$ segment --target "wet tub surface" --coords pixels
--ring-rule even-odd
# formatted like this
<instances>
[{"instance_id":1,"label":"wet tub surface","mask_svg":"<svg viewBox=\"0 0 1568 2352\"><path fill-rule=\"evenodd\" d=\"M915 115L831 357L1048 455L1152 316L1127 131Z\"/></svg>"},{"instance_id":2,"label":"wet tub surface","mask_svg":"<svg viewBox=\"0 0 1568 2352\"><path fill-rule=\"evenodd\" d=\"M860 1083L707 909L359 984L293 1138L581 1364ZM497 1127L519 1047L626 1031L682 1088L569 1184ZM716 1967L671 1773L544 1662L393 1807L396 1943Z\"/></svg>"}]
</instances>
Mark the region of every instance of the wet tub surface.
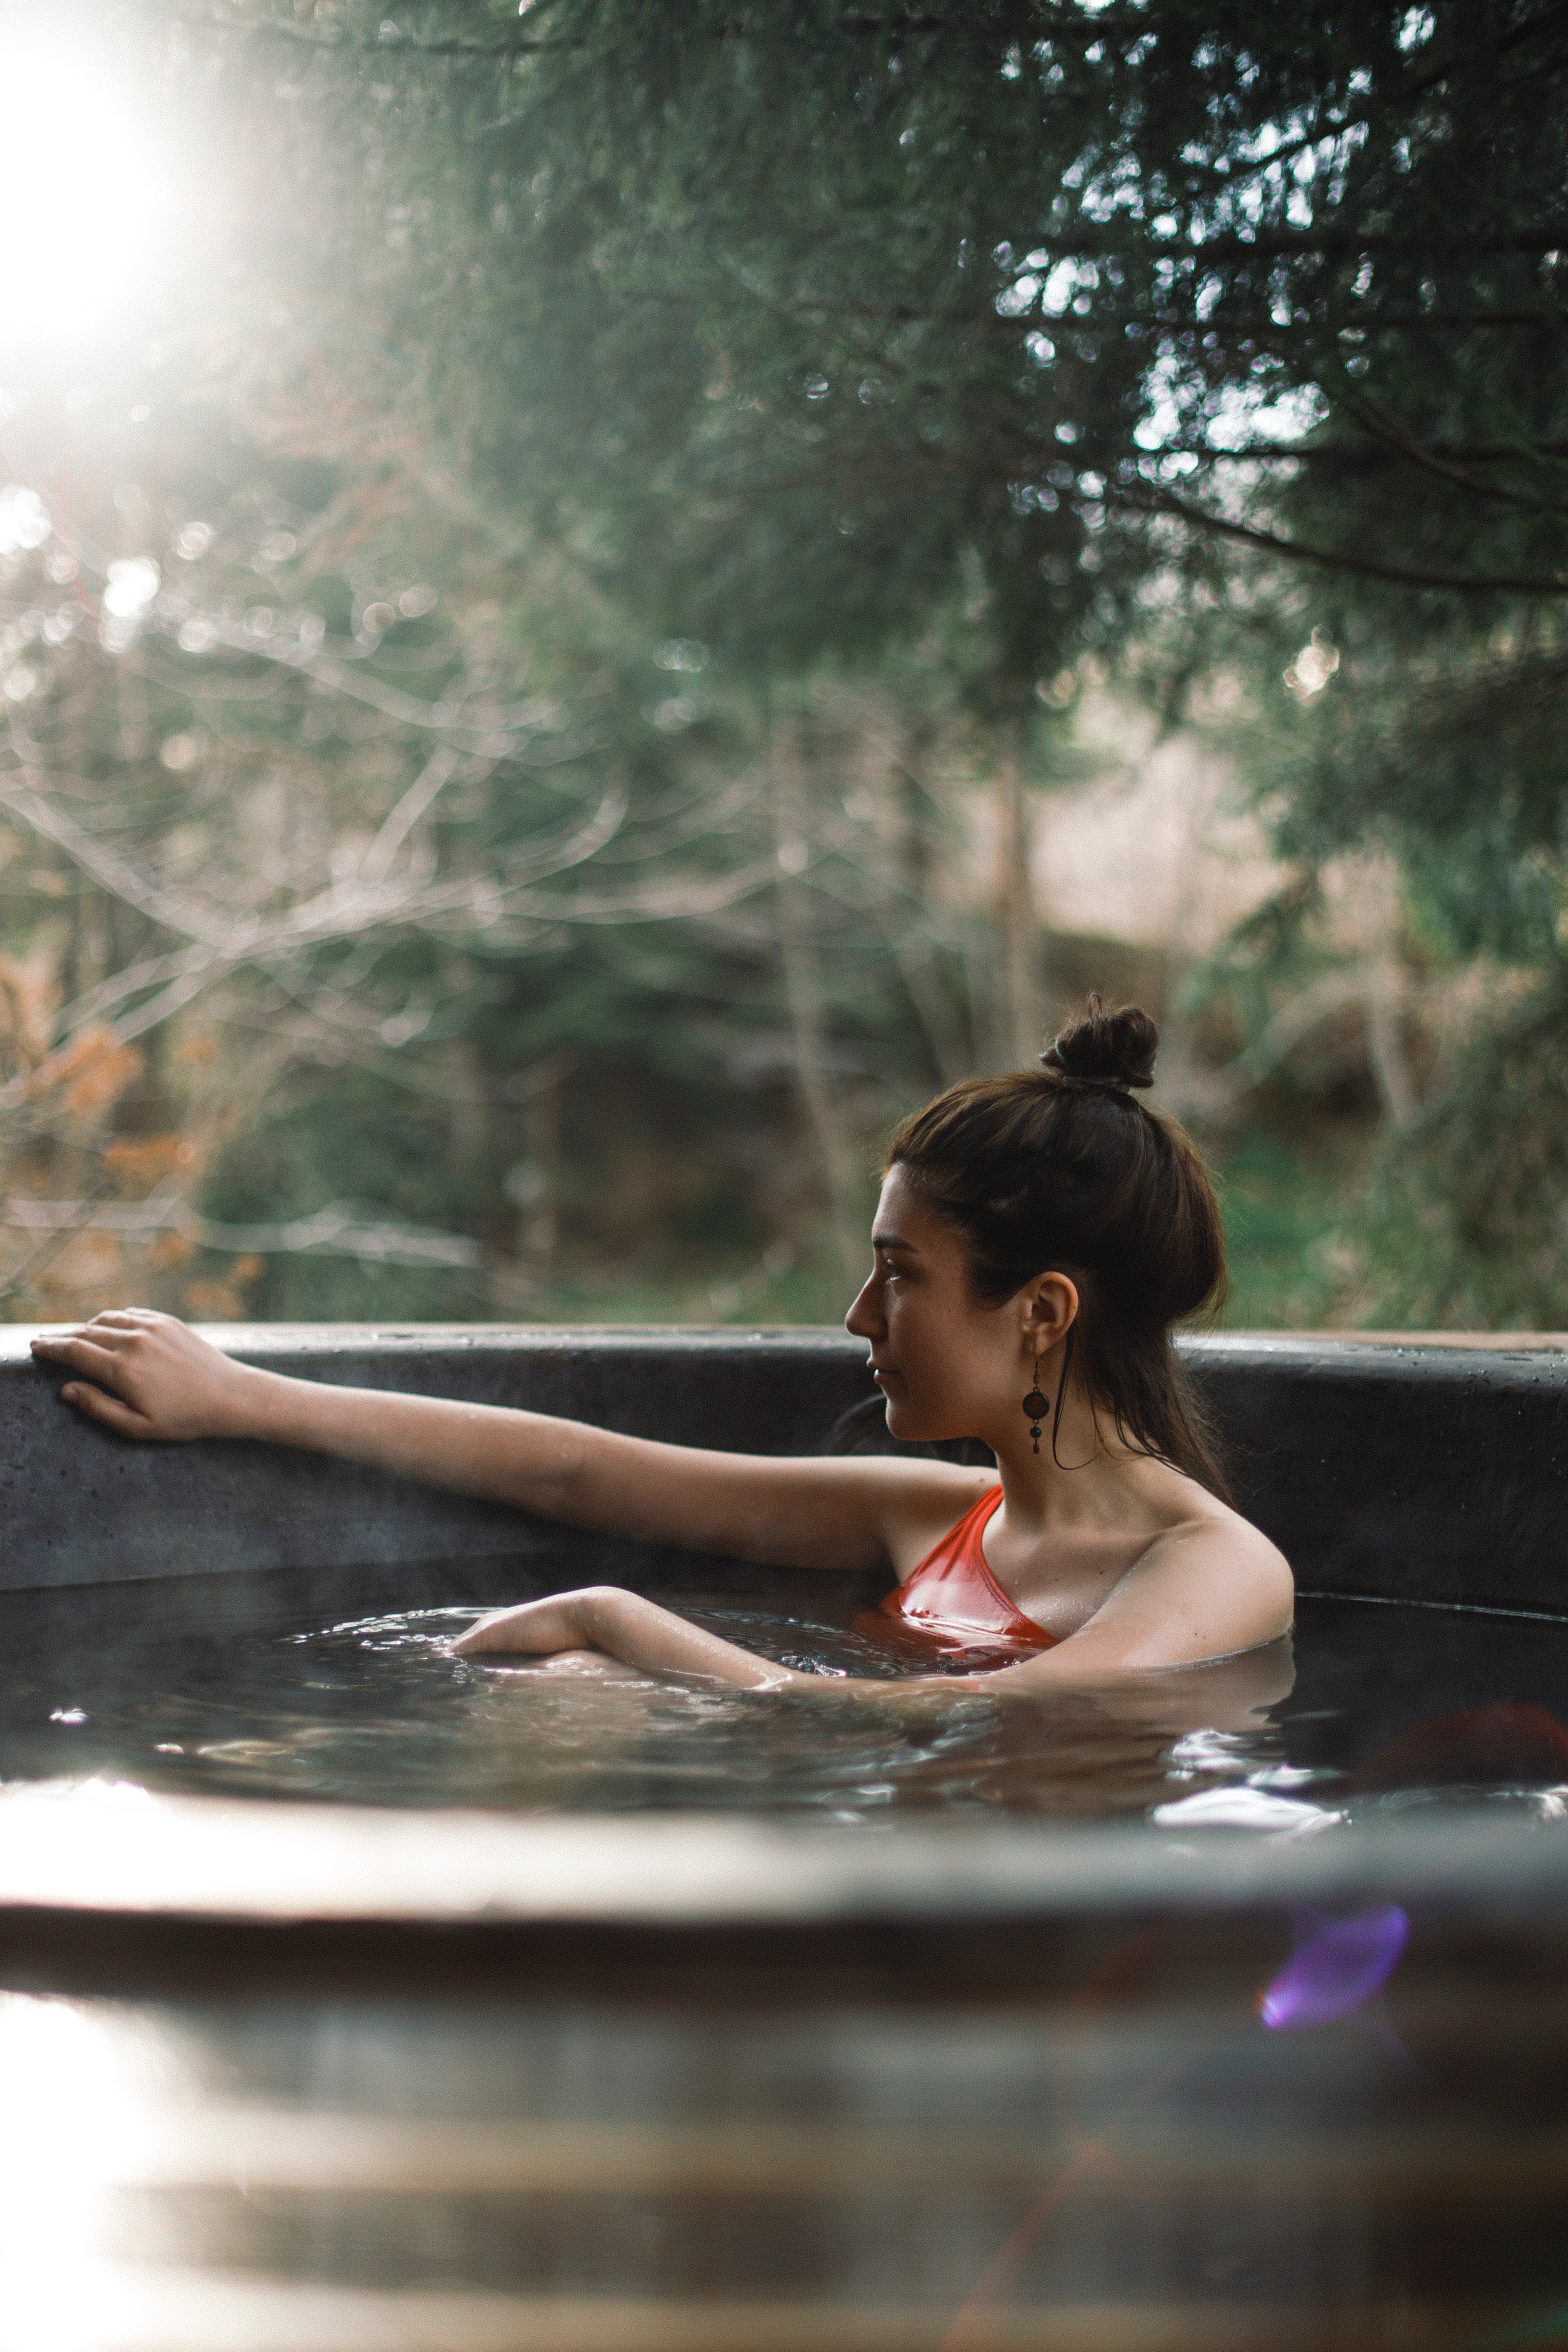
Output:
<instances>
[{"instance_id":1,"label":"wet tub surface","mask_svg":"<svg viewBox=\"0 0 1568 2352\"><path fill-rule=\"evenodd\" d=\"M757 1694L587 1663L460 1660L448 1643L483 1605L526 1590L500 1568L400 1570L346 1607L315 1580L217 1578L88 1596L15 1597L0 1622L0 1781L108 1779L170 1793L537 1812L752 1811L870 1823L915 1810L1062 1818L1153 1815L1162 1828L1226 1818L1264 1829L1484 1798L1553 1815L1568 1784L1568 1621L1310 1596L1301 1599L1293 1649L1147 1683L1131 1703L1069 1694L1007 1702L973 1686L933 1696L897 1688L915 1668L851 1625L866 1596L851 1580L769 1580L743 1571L735 1594L709 1564L700 1583L666 1584L659 1596L700 1622L816 1676L808 1693ZM849 1675L879 1685L869 1699L843 1687Z\"/></svg>"}]
</instances>

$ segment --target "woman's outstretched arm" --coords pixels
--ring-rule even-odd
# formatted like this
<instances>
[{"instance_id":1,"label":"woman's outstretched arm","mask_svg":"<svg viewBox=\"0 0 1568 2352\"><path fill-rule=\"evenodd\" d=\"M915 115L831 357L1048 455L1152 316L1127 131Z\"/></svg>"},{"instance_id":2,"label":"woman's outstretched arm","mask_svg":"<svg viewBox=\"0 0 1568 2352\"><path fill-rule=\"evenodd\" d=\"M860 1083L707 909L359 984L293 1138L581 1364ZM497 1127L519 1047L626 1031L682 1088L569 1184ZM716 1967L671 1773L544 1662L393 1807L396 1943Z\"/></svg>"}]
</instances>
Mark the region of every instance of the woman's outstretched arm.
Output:
<instances>
[{"instance_id":1,"label":"woman's outstretched arm","mask_svg":"<svg viewBox=\"0 0 1568 2352\"><path fill-rule=\"evenodd\" d=\"M905 1568L992 1483L985 1473L874 1457L829 1458L742 1455L651 1442L540 1413L294 1379L237 1362L176 1318L137 1308L104 1313L77 1332L35 1339L35 1356L72 1374L61 1395L88 1416L127 1438L166 1441L212 1437L259 1440L333 1454L584 1528L783 1565Z\"/></svg>"}]
</instances>

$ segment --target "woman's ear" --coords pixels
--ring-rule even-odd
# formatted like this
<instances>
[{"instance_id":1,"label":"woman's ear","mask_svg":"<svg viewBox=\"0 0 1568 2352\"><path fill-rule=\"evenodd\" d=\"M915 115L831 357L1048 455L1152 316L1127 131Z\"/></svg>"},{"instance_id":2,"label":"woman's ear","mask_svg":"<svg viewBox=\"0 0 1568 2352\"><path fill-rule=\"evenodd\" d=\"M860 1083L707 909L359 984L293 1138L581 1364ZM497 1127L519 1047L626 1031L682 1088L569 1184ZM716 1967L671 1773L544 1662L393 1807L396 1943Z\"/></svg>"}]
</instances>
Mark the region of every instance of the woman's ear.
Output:
<instances>
[{"instance_id":1,"label":"woman's ear","mask_svg":"<svg viewBox=\"0 0 1568 2352\"><path fill-rule=\"evenodd\" d=\"M1029 1352L1043 1357L1057 1346L1066 1336L1079 1313L1079 1294L1068 1276L1057 1271L1040 1276L1019 1295L1024 1310L1021 1338Z\"/></svg>"}]
</instances>

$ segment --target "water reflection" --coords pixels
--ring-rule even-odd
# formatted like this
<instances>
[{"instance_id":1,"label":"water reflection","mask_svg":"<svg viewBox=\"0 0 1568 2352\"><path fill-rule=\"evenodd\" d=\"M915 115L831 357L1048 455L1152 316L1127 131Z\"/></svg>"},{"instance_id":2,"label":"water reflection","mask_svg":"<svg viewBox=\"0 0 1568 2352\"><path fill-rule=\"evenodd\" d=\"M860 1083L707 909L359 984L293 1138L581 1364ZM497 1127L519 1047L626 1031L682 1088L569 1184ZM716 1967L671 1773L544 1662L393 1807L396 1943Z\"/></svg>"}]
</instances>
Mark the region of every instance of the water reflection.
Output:
<instances>
[{"instance_id":1,"label":"water reflection","mask_svg":"<svg viewBox=\"0 0 1568 2352\"><path fill-rule=\"evenodd\" d=\"M1479 1786L1559 1781L1568 1779L1568 1729L1542 1706L1531 1702L1512 1700L1440 1712L1383 1743L1353 1767L1349 1784L1360 1790Z\"/></svg>"}]
</instances>

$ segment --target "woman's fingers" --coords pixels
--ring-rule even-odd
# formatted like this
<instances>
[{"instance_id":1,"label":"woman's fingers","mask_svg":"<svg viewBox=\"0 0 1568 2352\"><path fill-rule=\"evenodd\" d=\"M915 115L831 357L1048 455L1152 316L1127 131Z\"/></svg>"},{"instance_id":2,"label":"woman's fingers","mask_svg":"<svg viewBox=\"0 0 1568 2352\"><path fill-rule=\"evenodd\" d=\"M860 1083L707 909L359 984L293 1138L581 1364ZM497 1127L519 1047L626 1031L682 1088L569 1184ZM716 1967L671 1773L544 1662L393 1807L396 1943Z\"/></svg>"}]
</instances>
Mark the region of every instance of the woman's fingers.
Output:
<instances>
[{"instance_id":1,"label":"woman's fingers","mask_svg":"<svg viewBox=\"0 0 1568 2352\"><path fill-rule=\"evenodd\" d=\"M140 1438L154 1436L158 1433L146 1416L103 1390L85 1382L71 1382L61 1392L62 1400L100 1423L121 1433Z\"/></svg>"},{"instance_id":2,"label":"woman's fingers","mask_svg":"<svg viewBox=\"0 0 1568 2352\"><path fill-rule=\"evenodd\" d=\"M148 1322L134 1310L113 1310L99 1315L74 1330L63 1333L41 1335L31 1342L33 1354L53 1360L65 1360L63 1351L84 1340L110 1349L117 1349L146 1329Z\"/></svg>"},{"instance_id":3,"label":"woman's fingers","mask_svg":"<svg viewBox=\"0 0 1568 2352\"><path fill-rule=\"evenodd\" d=\"M124 1368L115 1353L100 1343L81 1337L47 1341L40 1340L33 1342L33 1352L41 1359L113 1384L117 1371L122 1375Z\"/></svg>"},{"instance_id":4,"label":"woman's fingers","mask_svg":"<svg viewBox=\"0 0 1568 2352\"><path fill-rule=\"evenodd\" d=\"M156 1433L148 1417L114 1391L124 1387L130 1367L111 1348L103 1344L105 1333L95 1339L81 1334L36 1339L31 1345L34 1357L89 1378L68 1381L60 1392L62 1401L121 1433L144 1437Z\"/></svg>"},{"instance_id":5,"label":"woman's fingers","mask_svg":"<svg viewBox=\"0 0 1568 2352\"><path fill-rule=\"evenodd\" d=\"M87 1335L90 1326L72 1334L37 1338L29 1344L35 1358L46 1361L68 1363L74 1360L74 1351L84 1347L96 1349L105 1360L111 1351L106 1343L107 1334L89 1339Z\"/></svg>"},{"instance_id":6,"label":"woman's fingers","mask_svg":"<svg viewBox=\"0 0 1568 2352\"><path fill-rule=\"evenodd\" d=\"M538 1603L524 1603L484 1616L453 1641L453 1648L461 1654L479 1654L487 1652L550 1653L561 1646L537 1622L540 1612ZM535 1620L534 1639L530 1639L530 1619ZM546 1636L542 1640L537 1637L541 1631Z\"/></svg>"},{"instance_id":7,"label":"woman's fingers","mask_svg":"<svg viewBox=\"0 0 1568 2352\"><path fill-rule=\"evenodd\" d=\"M136 1423L116 1422L114 1426L168 1440L246 1433L246 1401L256 1392L258 1374L239 1365L174 1318L145 1308L110 1309L74 1333L39 1335L32 1349L38 1360L85 1374L134 1409Z\"/></svg>"},{"instance_id":8,"label":"woman's fingers","mask_svg":"<svg viewBox=\"0 0 1568 2352\"><path fill-rule=\"evenodd\" d=\"M60 1350L75 1343L77 1333L39 1335L30 1341L30 1350L35 1357L54 1360Z\"/></svg>"},{"instance_id":9,"label":"woman's fingers","mask_svg":"<svg viewBox=\"0 0 1568 2352\"><path fill-rule=\"evenodd\" d=\"M508 1640L509 1621L515 1612L498 1612L481 1619L454 1640L452 1646L459 1654L478 1654L488 1651L527 1646Z\"/></svg>"}]
</instances>

